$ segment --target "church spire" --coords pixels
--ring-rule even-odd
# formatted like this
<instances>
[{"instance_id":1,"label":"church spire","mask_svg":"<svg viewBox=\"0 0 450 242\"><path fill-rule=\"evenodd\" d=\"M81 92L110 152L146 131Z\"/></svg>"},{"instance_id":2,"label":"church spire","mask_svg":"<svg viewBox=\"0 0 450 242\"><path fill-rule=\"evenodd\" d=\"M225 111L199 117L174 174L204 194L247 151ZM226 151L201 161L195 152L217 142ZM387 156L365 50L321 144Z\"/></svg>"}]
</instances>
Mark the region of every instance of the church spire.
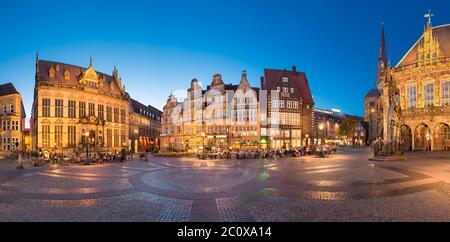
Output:
<instances>
[{"instance_id":1,"label":"church spire","mask_svg":"<svg viewBox=\"0 0 450 242\"><path fill-rule=\"evenodd\" d=\"M381 74L386 67L387 63L388 65L387 59L386 48L385 37L384 28L384 24L382 21L381 28L381 32L380 43L378 59L377 63L377 67L376 84L375 88L378 88L380 83L380 78Z\"/></svg>"}]
</instances>

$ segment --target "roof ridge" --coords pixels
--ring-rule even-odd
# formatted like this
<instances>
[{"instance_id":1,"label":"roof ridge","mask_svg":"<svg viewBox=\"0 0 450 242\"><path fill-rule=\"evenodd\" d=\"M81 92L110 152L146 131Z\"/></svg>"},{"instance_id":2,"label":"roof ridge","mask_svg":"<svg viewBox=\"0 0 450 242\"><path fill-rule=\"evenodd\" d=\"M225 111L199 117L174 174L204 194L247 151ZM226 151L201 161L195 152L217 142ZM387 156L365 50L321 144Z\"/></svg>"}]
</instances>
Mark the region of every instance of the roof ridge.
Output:
<instances>
[{"instance_id":1,"label":"roof ridge","mask_svg":"<svg viewBox=\"0 0 450 242\"><path fill-rule=\"evenodd\" d=\"M56 64L61 64L67 66L77 68L81 68L79 69L86 70L90 68L88 67L84 67L72 64L56 61L46 60L41 60L40 58L39 62L44 62ZM113 77L112 75L108 74L105 73L97 70L95 70L96 73L106 76Z\"/></svg>"}]
</instances>

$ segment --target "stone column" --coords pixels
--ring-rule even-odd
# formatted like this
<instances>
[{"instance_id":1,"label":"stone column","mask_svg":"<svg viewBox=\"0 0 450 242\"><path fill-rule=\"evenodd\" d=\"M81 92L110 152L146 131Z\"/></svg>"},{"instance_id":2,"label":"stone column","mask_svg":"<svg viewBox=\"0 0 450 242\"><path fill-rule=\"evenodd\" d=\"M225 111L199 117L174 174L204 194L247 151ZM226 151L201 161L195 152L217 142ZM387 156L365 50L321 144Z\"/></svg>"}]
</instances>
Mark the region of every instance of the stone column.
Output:
<instances>
[{"instance_id":1,"label":"stone column","mask_svg":"<svg viewBox=\"0 0 450 242\"><path fill-rule=\"evenodd\" d=\"M415 133L413 129L411 132L411 141L412 151L416 150L415 149Z\"/></svg>"},{"instance_id":2,"label":"stone column","mask_svg":"<svg viewBox=\"0 0 450 242\"><path fill-rule=\"evenodd\" d=\"M435 139L434 135L434 131L433 129L432 131L430 127L430 136L431 147L431 151L434 151L435 149L434 144L435 146L434 142L435 143L434 141Z\"/></svg>"}]
</instances>

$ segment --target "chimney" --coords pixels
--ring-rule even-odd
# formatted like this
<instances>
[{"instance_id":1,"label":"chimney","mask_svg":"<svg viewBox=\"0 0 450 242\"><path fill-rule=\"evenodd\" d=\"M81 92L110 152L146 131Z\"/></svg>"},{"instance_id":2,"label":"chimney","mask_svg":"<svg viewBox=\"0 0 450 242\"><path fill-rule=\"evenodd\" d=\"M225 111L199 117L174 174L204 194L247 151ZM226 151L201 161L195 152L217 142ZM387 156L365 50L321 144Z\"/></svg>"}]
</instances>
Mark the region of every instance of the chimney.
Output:
<instances>
[{"instance_id":1,"label":"chimney","mask_svg":"<svg viewBox=\"0 0 450 242\"><path fill-rule=\"evenodd\" d=\"M297 72L296 66L294 66L293 65L292 70L294 74L294 76Z\"/></svg>"}]
</instances>

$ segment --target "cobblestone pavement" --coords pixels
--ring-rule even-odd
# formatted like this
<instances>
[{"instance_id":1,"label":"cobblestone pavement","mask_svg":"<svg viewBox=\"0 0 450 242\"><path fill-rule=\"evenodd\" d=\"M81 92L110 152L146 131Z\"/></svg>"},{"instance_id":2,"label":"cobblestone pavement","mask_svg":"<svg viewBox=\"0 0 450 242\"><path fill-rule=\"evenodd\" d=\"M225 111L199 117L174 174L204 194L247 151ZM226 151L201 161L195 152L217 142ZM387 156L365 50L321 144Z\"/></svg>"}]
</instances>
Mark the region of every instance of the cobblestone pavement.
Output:
<instances>
[{"instance_id":1,"label":"cobblestone pavement","mask_svg":"<svg viewBox=\"0 0 450 242\"><path fill-rule=\"evenodd\" d=\"M392 221L450 221L450 153L441 152L435 153L416 152L407 154L408 160L400 162L369 162L370 153L368 149L342 149L337 156L326 159L311 157L272 160L200 161L193 158L173 158L149 157L150 162L130 161L126 163L90 166L41 167L35 168L27 165L24 170L16 170L14 160L0 160L0 221L159 221L163 222L186 221Z\"/></svg>"}]
</instances>

